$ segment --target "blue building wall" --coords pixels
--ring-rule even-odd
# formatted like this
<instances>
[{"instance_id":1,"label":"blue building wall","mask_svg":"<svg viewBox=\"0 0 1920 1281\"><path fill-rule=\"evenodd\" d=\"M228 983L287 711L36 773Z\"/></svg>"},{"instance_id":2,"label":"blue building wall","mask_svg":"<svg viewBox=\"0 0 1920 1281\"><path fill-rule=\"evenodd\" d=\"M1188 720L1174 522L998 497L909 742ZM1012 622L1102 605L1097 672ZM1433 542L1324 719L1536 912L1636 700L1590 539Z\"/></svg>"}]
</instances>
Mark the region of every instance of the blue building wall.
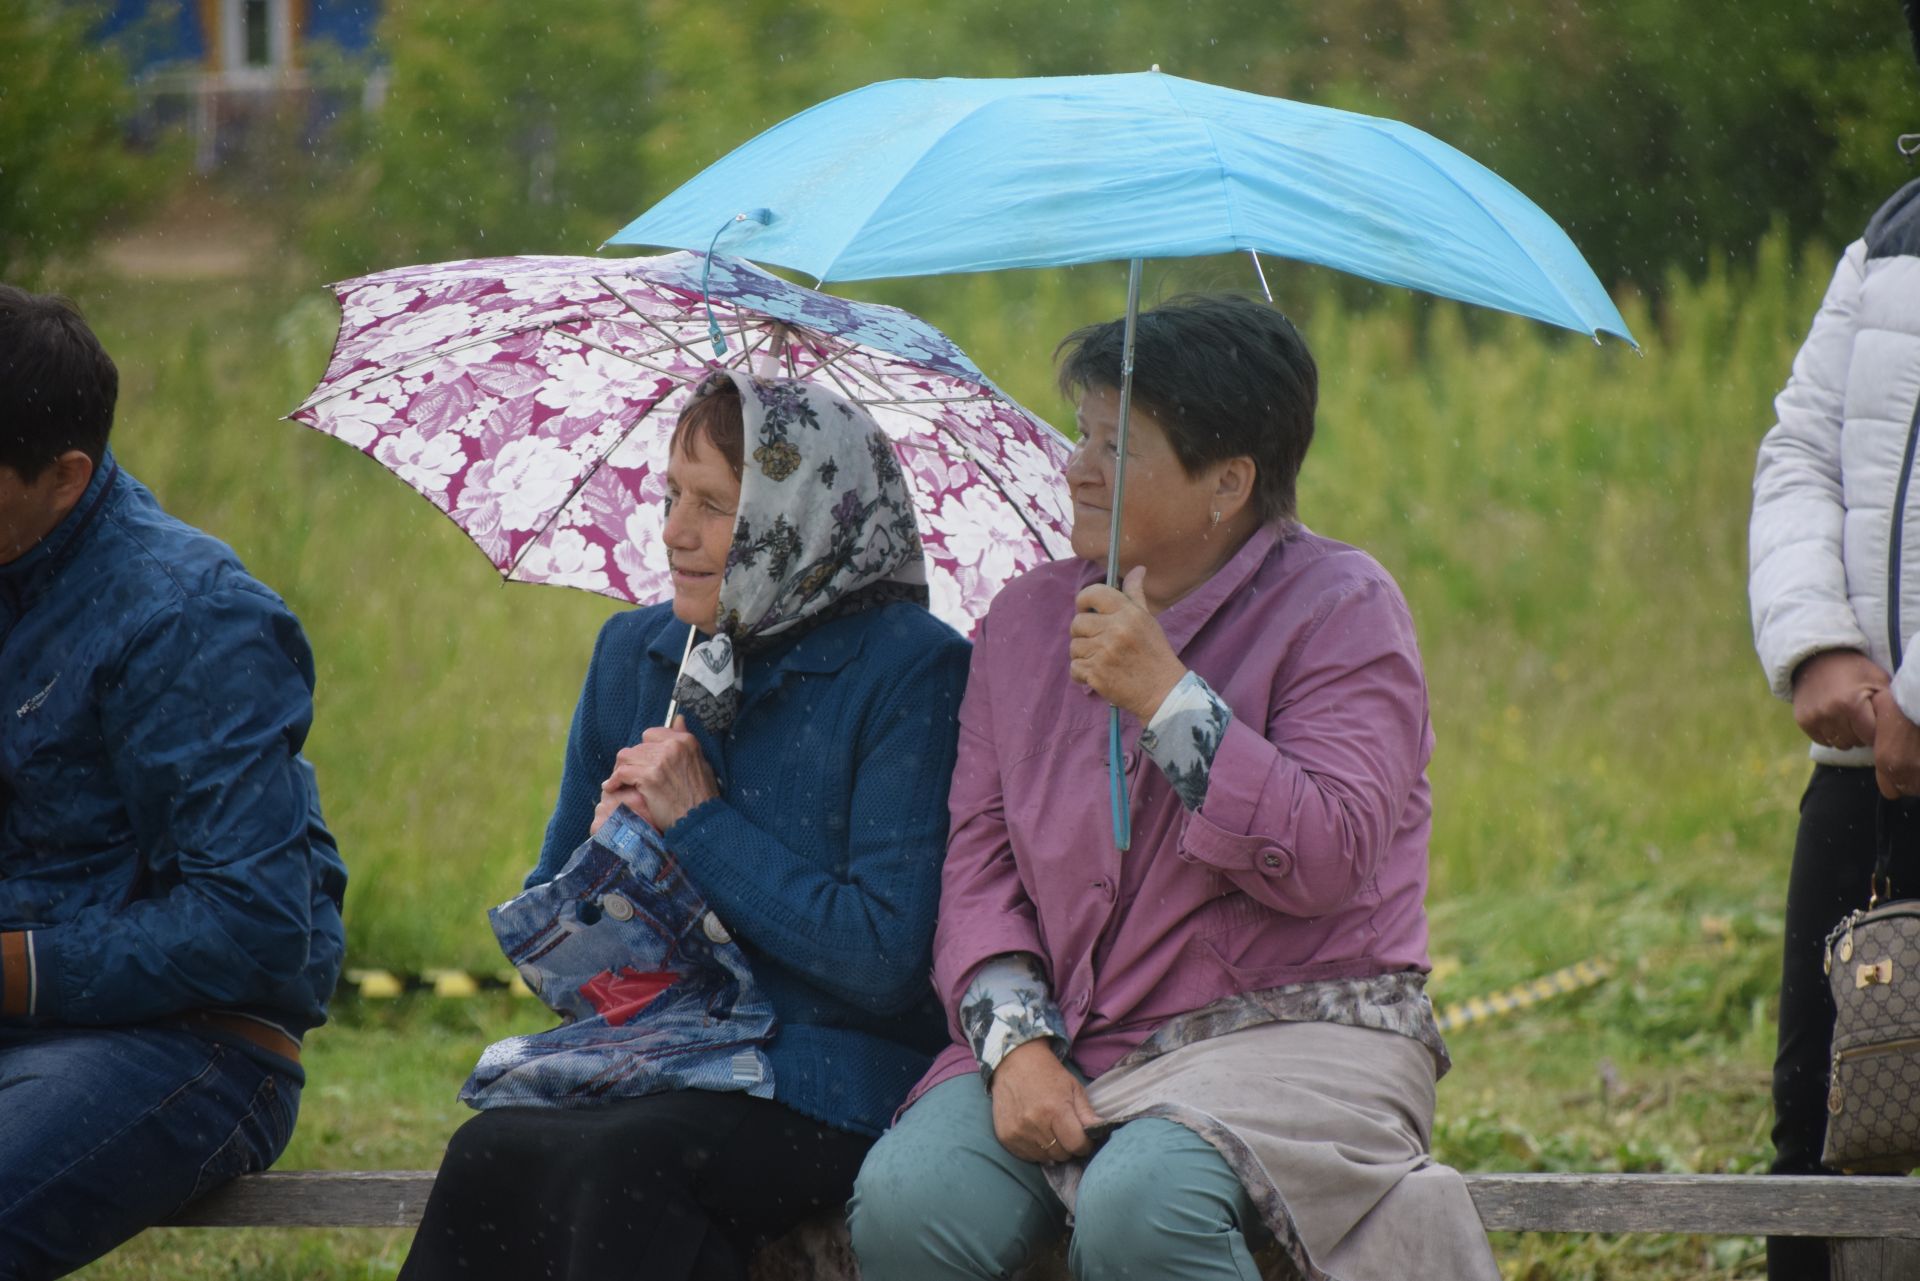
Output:
<instances>
[{"instance_id":1,"label":"blue building wall","mask_svg":"<svg viewBox=\"0 0 1920 1281\"><path fill-rule=\"evenodd\" d=\"M379 12L378 0L308 0L305 40L325 40L345 50L360 51L372 46Z\"/></svg>"},{"instance_id":2,"label":"blue building wall","mask_svg":"<svg viewBox=\"0 0 1920 1281\"><path fill-rule=\"evenodd\" d=\"M191 0L180 0L170 5L156 5L146 0L116 0L100 28L101 36L123 40L135 73L163 66L202 62L206 55L206 46L202 36L198 4Z\"/></svg>"},{"instance_id":3,"label":"blue building wall","mask_svg":"<svg viewBox=\"0 0 1920 1281\"><path fill-rule=\"evenodd\" d=\"M156 3L152 0L115 0L99 30L103 37L124 40L135 73L171 66L203 63L207 57L209 35L202 27L203 5L197 0L177 0L173 3ZM301 42L324 41L352 53L372 47L380 8L379 0L304 0Z\"/></svg>"}]
</instances>

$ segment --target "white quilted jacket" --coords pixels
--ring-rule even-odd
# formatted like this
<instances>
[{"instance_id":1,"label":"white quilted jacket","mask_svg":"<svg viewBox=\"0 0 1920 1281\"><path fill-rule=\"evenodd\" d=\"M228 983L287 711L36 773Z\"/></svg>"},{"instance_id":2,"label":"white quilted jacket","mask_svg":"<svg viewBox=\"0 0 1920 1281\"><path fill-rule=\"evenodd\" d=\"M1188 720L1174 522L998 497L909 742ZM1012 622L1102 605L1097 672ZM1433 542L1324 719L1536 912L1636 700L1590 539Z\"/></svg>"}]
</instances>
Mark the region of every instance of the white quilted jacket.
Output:
<instances>
[{"instance_id":1,"label":"white quilted jacket","mask_svg":"<svg viewBox=\"0 0 1920 1281\"><path fill-rule=\"evenodd\" d=\"M1815 653L1836 648L1857 648L1894 673L1893 695L1908 718L1920 719L1920 482L1913 481L1920 444L1920 181L1903 187L1875 216L1862 239L1848 246L1776 405L1777 421L1759 447L1750 532L1750 598L1756 646L1773 693L1788 699L1796 665ZM1816 762L1856 765L1871 763L1870 748L1843 751L1815 746Z\"/></svg>"}]
</instances>

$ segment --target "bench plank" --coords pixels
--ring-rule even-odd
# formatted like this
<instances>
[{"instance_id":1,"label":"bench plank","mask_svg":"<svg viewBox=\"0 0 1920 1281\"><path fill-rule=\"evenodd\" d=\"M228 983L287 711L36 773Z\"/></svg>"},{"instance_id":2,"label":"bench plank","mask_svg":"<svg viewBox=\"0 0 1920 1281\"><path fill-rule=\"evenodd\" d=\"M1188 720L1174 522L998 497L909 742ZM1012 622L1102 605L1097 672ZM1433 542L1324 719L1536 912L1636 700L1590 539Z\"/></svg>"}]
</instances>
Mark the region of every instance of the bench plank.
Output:
<instances>
[{"instance_id":1,"label":"bench plank","mask_svg":"<svg viewBox=\"0 0 1920 1281\"><path fill-rule=\"evenodd\" d=\"M1484 1224L1490 1230L1568 1232L1649 1232L1718 1235L1802 1235L1848 1237L1920 1236L1920 1179L1808 1176L1617 1174L1480 1174L1464 1176ZM277 1171L240 1178L186 1208L169 1226L413 1227L419 1222L435 1174L431 1171Z\"/></svg>"},{"instance_id":2,"label":"bench plank","mask_svg":"<svg viewBox=\"0 0 1920 1281\"><path fill-rule=\"evenodd\" d=\"M1570 1232L1650 1232L1719 1235L1764 1235L1853 1237L1920 1236L1920 1180L1824 1176L1613 1174L1481 1174L1464 1175L1484 1224L1490 1230Z\"/></svg>"},{"instance_id":3,"label":"bench plank","mask_svg":"<svg viewBox=\"0 0 1920 1281\"><path fill-rule=\"evenodd\" d=\"M436 1174L432 1170L407 1171L275 1171L243 1176L191 1203L164 1225L171 1227L415 1227L420 1221Z\"/></svg>"}]
</instances>

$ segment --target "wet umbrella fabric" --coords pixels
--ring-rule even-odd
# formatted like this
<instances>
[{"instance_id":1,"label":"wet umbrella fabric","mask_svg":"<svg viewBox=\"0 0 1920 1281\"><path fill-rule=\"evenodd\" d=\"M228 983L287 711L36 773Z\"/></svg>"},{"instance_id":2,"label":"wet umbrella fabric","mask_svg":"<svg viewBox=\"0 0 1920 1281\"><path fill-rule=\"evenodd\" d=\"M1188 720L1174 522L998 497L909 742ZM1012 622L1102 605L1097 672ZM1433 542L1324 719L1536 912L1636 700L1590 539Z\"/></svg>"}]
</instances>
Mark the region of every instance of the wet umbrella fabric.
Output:
<instances>
[{"instance_id":1,"label":"wet umbrella fabric","mask_svg":"<svg viewBox=\"0 0 1920 1281\"><path fill-rule=\"evenodd\" d=\"M964 634L1006 580L1068 551L1068 503L1061 471L1070 447L1058 433L1006 396L942 333L903 310L822 295L726 257L678 253L654 258L527 257L459 261L385 271L336 285L343 316L331 363L313 393L291 416L376 458L455 521L510 580L574 586L642 604L665 598L672 590L661 542L665 444L692 388L718 367L813 380L868 409L895 446L913 497L927 564L932 609ZM715 356L709 323L725 334L727 351Z\"/></svg>"},{"instance_id":2,"label":"wet umbrella fabric","mask_svg":"<svg viewBox=\"0 0 1920 1281\"><path fill-rule=\"evenodd\" d=\"M1510 312L1593 335L1606 332L1634 341L1616 307L1564 231L1521 192L1461 152L1404 123L1185 80L1156 71L1075 77L888 81L843 94L783 122L734 150L615 234L608 243L709 247L724 240L730 252L808 272L823 281L1130 260L1107 585L1116 586L1142 259L1242 251L1264 252ZM1118 708L1109 713L1109 772L1115 842L1123 852L1131 843Z\"/></svg>"},{"instance_id":3,"label":"wet umbrella fabric","mask_svg":"<svg viewBox=\"0 0 1920 1281\"><path fill-rule=\"evenodd\" d=\"M1532 318L1582 332L1632 336L1604 288L1556 222L1498 175L1440 140L1397 121L1234 90L1155 72L1097 76L887 81L839 95L763 132L696 176L613 236L610 243L706 249L719 229L724 250L831 281L1250 251L1273 254ZM765 210L769 220L730 222L737 214Z\"/></svg>"},{"instance_id":4,"label":"wet umbrella fabric","mask_svg":"<svg viewBox=\"0 0 1920 1281\"><path fill-rule=\"evenodd\" d=\"M776 1028L773 1007L753 978L743 952L648 824L621 808L582 846L554 880L532 887L488 913L502 950L534 993L565 1020L558 1027L497 1042L487 1048L459 1096L474 1108L521 1107L567 1108L679 1089L742 1091L761 1098L773 1097L773 1071L763 1049Z\"/></svg>"}]
</instances>

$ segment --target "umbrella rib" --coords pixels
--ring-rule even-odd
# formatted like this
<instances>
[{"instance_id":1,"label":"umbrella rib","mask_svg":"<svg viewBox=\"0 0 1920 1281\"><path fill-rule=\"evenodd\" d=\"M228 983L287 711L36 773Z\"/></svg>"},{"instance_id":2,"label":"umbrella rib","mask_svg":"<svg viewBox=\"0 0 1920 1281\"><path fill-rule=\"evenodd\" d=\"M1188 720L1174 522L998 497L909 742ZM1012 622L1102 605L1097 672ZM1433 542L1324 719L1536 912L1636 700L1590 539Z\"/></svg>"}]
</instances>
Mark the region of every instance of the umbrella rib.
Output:
<instances>
[{"instance_id":1,"label":"umbrella rib","mask_svg":"<svg viewBox=\"0 0 1920 1281\"><path fill-rule=\"evenodd\" d=\"M627 362L655 373L676 383L684 385L687 381L682 373L649 362L645 357L657 354L650 352L637 356L619 351L580 334L570 334L573 340L588 348Z\"/></svg>"},{"instance_id":2,"label":"umbrella rib","mask_svg":"<svg viewBox=\"0 0 1920 1281\"><path fill-rule=\"evenodd\" d=\"M658 403L657 398L638 414L631 423L624 428L592 464L584 469L579 481L575 483L563 500L555 506L551 514L515 556L504 572L504 577L510 581L524 558L553 527L561 515L603 466L607 465L611 456L638 428Z\"/></svg>"},{"instance_id":3,"label":"umbrella rib","mask_svg":"<svg viewBox=\"0 0 1920 1281\"><path fill-rule=\"evenodd\" d=\"M1549 284L1559 298L1578 316L1585 317L1585 308L1576 300L1569 296L1556 275L1547 271L1514 233L1504 220L1494 214L1453 175L1417 148L1412 146L1394 129L1381 127L1383 122L1368 120L1363 125L1369 131L1387 139L1399 150L1408 153L1458 191L1480 211L1520 253L1523 259L1535 268L1538 275ZM1619 334L1638 350L1638 344L1627 332ZM1531 318L1557 323L1536 315Z\"/></svg>"},{"instance_id":4,"label":"umbrella rib","mask_svg":"<svg viewBox=\"0 0 1920 1281\"><path fill-rule=\"evenodd\" d=\"M339 397L357 392L387 379L398 376L417 366L490 342L496 342L523 334L550 330L583 318L576 316L568 316L537 324L533 324L467 340L426 353L398 366L384 370L376 376L348 387L339 388L302 404L294 413L314 408Z\"/></svg>"},{"instance_id":5,"label":"umbrella rib","mask_svg":"<svg viewBox=\"0 0 1920 1281\"><path fill-rule=\"evenodd\" d=\"M1013 495L1008 488L956 433L939 421L927 420L932 428L957 446L963 458L972 463L980 473L998 492L1043 550L1047 548L1046 539L1028 516L1023 506ZM840 379L839 372L824 365L819 367L851 400L860 401L859 397ZM902 405L910 402L894 402Z\"/></svg>"},{"instance_id":6,"label":"umbrella rib","mask_svg":"<svg viewBox=\"0 0 1920 1281\"><path fill-rule=\"evenodd\" d=\"M853 357L865 350L858 344L850 342L846 349L830 354L824 354L816 344L812 349L821 362L816 370L824 370L830 365L849 366ZM944 398L945 401L963 401L971 399L995 399L984 387L980 395L969 397L956 397ZM962 379L952 374L936 370L928 370L950 380L971 382L971 379ZM900 400L874 400L865 403L883 403L890 404L919 403ZM884 386L880 379L868 375L869 380L877 386ZM920 399L927 403L939 402L942 398L926 397Z\"/></svg>"},{"instance_id":7,"label":"umbrella rib","mask_svg":"<svg viewBox=\"0 0 1920 1281\"><path fill-rule=\"evenodd\" d=\"M642 311L616 289L604 277L594 276L595 281L614 294L639 322L660 335L663 340L697 364L708 365L715 363L713 357L700 355L690 346L667 330L654 318Z\"/></svg>"}]
</instances>

